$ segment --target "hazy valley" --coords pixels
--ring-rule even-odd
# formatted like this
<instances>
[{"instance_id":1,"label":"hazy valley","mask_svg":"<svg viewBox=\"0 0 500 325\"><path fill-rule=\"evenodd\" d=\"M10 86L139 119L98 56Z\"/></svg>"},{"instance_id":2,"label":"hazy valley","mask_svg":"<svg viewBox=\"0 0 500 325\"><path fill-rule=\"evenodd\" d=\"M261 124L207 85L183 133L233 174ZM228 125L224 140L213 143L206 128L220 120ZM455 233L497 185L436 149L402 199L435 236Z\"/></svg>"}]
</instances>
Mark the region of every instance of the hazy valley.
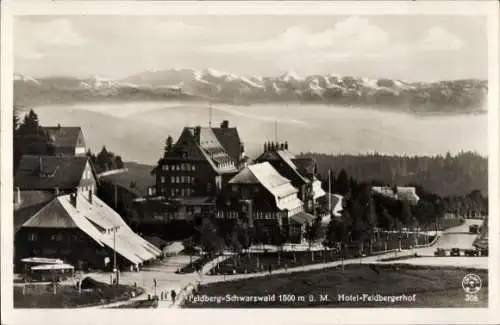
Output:
<instances>
[{"instance_id":1,"label":"hazy valley","mask_svg":"<svg viewBox=\"0 0 500 325\"><path fill-rule=\"evenodd\" d=\"M212 125L217 126L223 120L229 120L229 125L237 127L248 154L253 156L262 150L263 143L275 138L275 121L277 121L277 134L280 141L288 140L292 152L344 153L351 154L373 152L392 154L427 155L454 153L471 150L487 156L487 114L461 115L419 115L387 111L308 104L281 104L275 103L245 106L214 104L212 112ZM203 102L172 101L168 102L147 101L126 103L122 102L85 103L61 105L45 105L33 107L38 114L42 125L50 125L81 126L89 147L96 151L104 144L127 161L154 164L161 155L166 137L170 134L176 140L184 126L208 125L209 117L208 105Z\"/></svg>"}]
</instances>

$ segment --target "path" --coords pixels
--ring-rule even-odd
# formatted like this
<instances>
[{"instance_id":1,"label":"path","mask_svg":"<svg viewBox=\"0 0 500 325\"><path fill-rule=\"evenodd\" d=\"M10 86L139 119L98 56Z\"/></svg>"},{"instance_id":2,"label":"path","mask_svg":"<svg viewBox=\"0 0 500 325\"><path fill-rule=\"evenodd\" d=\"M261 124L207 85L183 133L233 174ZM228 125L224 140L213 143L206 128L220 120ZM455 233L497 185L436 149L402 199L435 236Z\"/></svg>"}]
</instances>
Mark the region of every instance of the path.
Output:
<instances>
[{"instance_id":1,"label":"path","mask_svg":"<svg viewBox=\"0 0 500 325\"><path fill-rule=\"evenodd\" d=\"M121 283L131 285L135 283L146 290L145 294L127 301L98 307L104 308L127 304L135 300L144 300L148 294L154 295L154 278L157 282L156 292L159 296L161 291L166 291L170 297L170 290L175 290L179 297L174 304L169 300L160 300L157 308L176 308L181 306L183 302L189 295L193 287L198 283L203 285L211 283L231 281L268 276L269 272L262 272L249 274L219 275L207 276L206 274L218 263L231 255L222 256L209 262L203 267L201 276L197 273L183 274L176 274L175 271L182 266L190 262L189 256L180 255L164 259L159 265L145 267L139 273L133 272L126 272L121 274ZM345 264L366 263L404 263L409 264L458 266L477 268L487 268L487 257L434 257L433 254L436 248L455 244L462 248L472 247L472 243L476 235L472 234L467 234L469 225L474 224L480 224L482 220L467 219L464 225L445 230L433 246L400 251L402 252L393 251L374 256L364 257L326 263L321 263L279 270L273 270L272 274L280 274L309 271L335 267ZM410 255L415 253L426 257L388 262L380 262L381 258ZM109 274L102 274L96 273L93 277L100 281L109 282ZM265 247L271 249L273 247Z\"/></svg>"}]
</instances>

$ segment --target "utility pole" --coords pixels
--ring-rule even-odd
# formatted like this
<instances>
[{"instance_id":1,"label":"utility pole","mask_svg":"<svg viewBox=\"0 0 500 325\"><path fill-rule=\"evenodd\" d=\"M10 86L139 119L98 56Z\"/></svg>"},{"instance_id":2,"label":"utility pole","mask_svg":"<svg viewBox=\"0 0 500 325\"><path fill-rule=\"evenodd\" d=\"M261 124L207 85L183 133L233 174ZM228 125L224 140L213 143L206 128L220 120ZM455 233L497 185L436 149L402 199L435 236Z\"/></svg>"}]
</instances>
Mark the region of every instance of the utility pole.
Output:
<instances>
[{"instance_id":1,"label":"utility pole","mask_svg":"<svg viewBox=\"0 0 500 325\"><path fill-rule=\"evenodd\" d=\"M117 185L115 182L114 187L114 206L116 212L117 209Z\"/></svg>"},{"instance_id":2,"label":"utility pole","mask_svg":"<svg viewBox=\"0 0 500 325\"><path fill-rule=\"evenodd\" d=\"M113 270L115 274L116 280L116 285L118 285L118 273L116 259L116 232L117 228L116 225L113 229Z\"/></svg>"},{"instance_id":3,"label":"utility pole","mask_svg":"<svg viewBox=\"0 0 500 325\"><path fill-rule=\"evenodd\" d=\"M331 193L331 169L329 169L328 172L328 181L329 191L328 200L329 212L332 217L332 210Z\"/></svg>"}]
</instances>

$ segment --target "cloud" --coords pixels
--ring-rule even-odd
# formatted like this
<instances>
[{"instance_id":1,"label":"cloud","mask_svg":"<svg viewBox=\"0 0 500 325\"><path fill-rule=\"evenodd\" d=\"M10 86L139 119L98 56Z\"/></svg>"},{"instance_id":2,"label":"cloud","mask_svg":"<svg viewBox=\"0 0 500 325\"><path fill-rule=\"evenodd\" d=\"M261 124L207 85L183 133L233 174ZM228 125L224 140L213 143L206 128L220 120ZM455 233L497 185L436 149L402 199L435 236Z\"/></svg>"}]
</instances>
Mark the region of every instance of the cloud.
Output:
<instances>
[{"instance_id":1,"label":"cloud","mask_svg":"<svg viewBox=\"0 0 500 325\"><path fill-rule=\"evenodd\" d=\"M422 40L419 45L422 50L427 51L453 51L463 49L464 43L458 36L451 32L446 30L439 26L436 26L428 30L427 35Z\"/></svg>"},{"instance_id":2,"label":"cloud","mask_svg":"<svg viewBox=\"0 0 500 325\"><path fill-rule=\"evenodd\" d=\"M57 19L50 21L35 21L23 20L17 21L14 27L14 51L17 56L28 59L38 59L43 57L50 51L59 49L62 47L76 47L84 44L85 40L73 27L72 23L66 19Z\"/></svg>"},{"instance_id":3,"label":"cloud","mask_svg":"<svg viewBox=\"0 0 500 325\"><path fill-rule=\"evenodd\" d=\"M291 27L275 37L260 41L212 45L204 47L204 50L215 53L258 53L262 54L271 53L288 53L292 51L297 51L301 53L324 51L343 52L361 52L379 47L384 46L390 41L387 33L379 27L370 23L367 19L355 16L337 22L333 28L317 32L312 31L299 26Z\"/></svg>"}]
</instances>

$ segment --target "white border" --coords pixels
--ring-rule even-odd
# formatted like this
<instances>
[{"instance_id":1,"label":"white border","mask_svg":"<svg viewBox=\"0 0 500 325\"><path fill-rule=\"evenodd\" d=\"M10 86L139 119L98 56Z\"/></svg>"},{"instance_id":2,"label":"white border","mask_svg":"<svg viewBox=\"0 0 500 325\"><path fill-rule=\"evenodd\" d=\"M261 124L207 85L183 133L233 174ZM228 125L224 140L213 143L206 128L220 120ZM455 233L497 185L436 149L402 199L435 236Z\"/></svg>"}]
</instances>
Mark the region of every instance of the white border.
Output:
<instances>
[{"instance_id":1,"label":"white border","mask_svg":"<svg viewBox=\"0 0 500 325\"><path fill-rule=\"evenodd\" d=\"M329 2L180 2L110 1L106 2L64 1L54 2L17 0L12 2L1 2L1 41L1 158L1 187L0 210L1 236L2 324L111 324L189 323L206 325L236 322L240 324L276 323L283 324L404 324L494 324L500 322L498 290L500 286L498 264L499 260L498 239L500 216L497 202L494 198L499 198L498 177L499 166L498 155L499 144L498 81L498 2L483 1L378 2L374 1ZM195 15L395 15L411 14L440 15L488 15L489 63L489 187L490 209L489 305L489 309L408 309L398 308L390 311L383 309L279 309L273 310L267 309L160 310L78 310L12 310L12 257L13 253L12 218L12 117L12 80L13 72L12 39L12 16L24 14L45 15ZM250 315L249 310L255 311Z\"/></svg>"}]
</instances>

